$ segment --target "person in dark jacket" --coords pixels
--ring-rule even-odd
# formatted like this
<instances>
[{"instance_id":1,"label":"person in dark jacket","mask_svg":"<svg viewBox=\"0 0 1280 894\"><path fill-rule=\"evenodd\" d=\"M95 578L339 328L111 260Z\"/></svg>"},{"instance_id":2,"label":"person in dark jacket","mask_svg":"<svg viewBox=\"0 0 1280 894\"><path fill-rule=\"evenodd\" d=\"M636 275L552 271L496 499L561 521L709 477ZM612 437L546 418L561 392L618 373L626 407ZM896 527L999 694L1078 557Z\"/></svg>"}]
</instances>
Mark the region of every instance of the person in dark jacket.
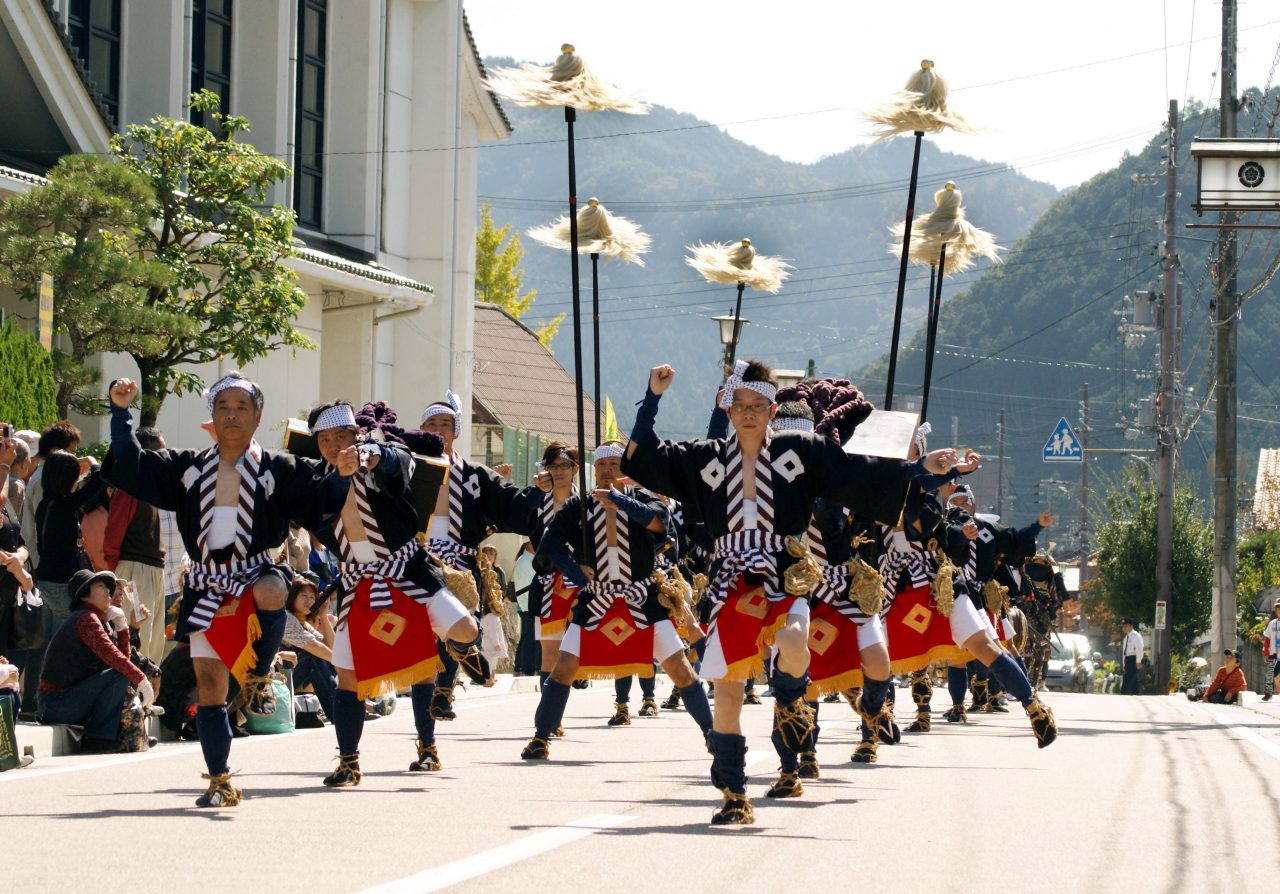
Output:
<instances>
[{"instance_id":1,"label":"person in dark jacket","mask_svg":"<svg viewBox=\"0 0 1280 894\"><path fill-rule=\"evenodd\" d=\"M46 652L37 695L38 714L42 723L80 725L84 727L82 752L90 753L133 749L120 737L123 731L122 714L130 708L136 694L143 709L154 702L153 688L142 670L128 659L129 644L127 624L108 623L108 612L117 581L113 573L78 570L69 582L72 610L70 615L55 632ZM115 625L120 627L114 640L107 630Z\"/></svg>"}]
</instances>

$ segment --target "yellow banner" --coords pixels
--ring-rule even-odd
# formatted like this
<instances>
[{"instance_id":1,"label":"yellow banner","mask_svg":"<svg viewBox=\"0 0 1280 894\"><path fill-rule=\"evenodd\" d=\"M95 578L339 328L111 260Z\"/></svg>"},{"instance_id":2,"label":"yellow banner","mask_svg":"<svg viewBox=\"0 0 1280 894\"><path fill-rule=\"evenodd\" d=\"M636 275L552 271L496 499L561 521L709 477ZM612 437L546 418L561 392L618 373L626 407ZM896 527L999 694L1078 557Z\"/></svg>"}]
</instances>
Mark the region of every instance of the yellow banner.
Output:
<instances>
[{"instance_id":1,"label":"yellow banner","mask_svg":"<svg viewBox=\"0 0 1280 894\"><path fill-rule=\"evenodd\" d=\"M54 297L52 276L48 274L42 274L39 286L37 323L38 339L43 348L47 351L51 351L54 319L53 312Z\"/></svg>"},{"instance_id":2,"label":"yellow banner","mask_svg":"<svg viewBox=\"0 0 1280 894\"><path fill-rule=\"evenodd\" d=\"M619 440L617 420L611 400L606 396L605 405L606 416L604 434L605 440Z\"/></svg>"}]
</instances>

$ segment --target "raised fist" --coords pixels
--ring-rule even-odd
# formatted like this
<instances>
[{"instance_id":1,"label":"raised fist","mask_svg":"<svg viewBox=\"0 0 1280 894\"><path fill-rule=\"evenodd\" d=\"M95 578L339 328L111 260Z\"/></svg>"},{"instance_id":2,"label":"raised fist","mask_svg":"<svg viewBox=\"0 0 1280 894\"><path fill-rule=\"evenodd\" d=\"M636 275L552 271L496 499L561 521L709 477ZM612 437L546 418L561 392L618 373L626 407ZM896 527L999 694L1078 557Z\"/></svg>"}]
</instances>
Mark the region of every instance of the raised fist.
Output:
<instances>
[{"instance_id":1,"label":"raised fist","mask_svg":"<svg viewBox=\"0 0 1280 894\"><path fill-rule=\"evenodd\" d=\"M1042 528L1049 528L1053 523L1053 518L1052 514L1048 512L1043 512L1038 518L1038 522Z\"/></svg>"},{"instance_id":2,"label":"raised fist","mask_svg":"<svg viewBox=\"0 0 1280 894\"><path fill-rule=\"evenodd\" d=\"M138 389L137 385L133 380L126 378L119 378L111 384L109 396L112 404L117 407L124 409L129 408L136 397Z\"/></svg>"},{"instance_id":3,"label":"raised fist","mask_svg":"<svg viewBox=\"0 0 1280 894\"><path fill-rule=\"evenodd\" d=\"M656 395L662 394L669 386L673 380L675 375L675 369L668 364L664 364L651 369L649 384L649 390Z\"/></svg>"}]
</instances>

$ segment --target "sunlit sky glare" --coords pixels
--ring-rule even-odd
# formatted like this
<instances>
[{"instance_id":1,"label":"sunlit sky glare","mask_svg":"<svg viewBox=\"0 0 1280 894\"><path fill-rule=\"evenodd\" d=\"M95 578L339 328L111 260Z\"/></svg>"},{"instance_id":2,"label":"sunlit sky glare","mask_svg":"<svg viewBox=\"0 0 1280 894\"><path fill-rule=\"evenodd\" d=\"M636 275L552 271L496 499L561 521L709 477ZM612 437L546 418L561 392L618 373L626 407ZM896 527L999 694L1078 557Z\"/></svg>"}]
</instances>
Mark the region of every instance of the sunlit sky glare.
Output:
<instances>
[{"instance_id":1,"label":"sunlit sky glare","mask_svg":"<svg viewBox=\"0 0 1280 894\"><path fill-rule=\"evenodd\" d=\"M982 128L977 135L945 133L931 138L944 150L1011 165L1030 177L1067 188L1115 165L1126 151L1137 152L1166 121L1169 99L1217 105L1222 9L1221 0L1074 0L1065 4L1032 0L999 0L882 2L878 0L790 0L786 2L674 0L464 0L480 53L548 64L569 41L597 74L639 97L714 122L739 139L790 161L809 162L870 141L870 128L858 114L902 87L922 58L930 58L951 87L950 107ZM1240 0L1238 7L1238 88L1266 86L1280 47L1280 1Z\"/></svg>"}]
</instances>

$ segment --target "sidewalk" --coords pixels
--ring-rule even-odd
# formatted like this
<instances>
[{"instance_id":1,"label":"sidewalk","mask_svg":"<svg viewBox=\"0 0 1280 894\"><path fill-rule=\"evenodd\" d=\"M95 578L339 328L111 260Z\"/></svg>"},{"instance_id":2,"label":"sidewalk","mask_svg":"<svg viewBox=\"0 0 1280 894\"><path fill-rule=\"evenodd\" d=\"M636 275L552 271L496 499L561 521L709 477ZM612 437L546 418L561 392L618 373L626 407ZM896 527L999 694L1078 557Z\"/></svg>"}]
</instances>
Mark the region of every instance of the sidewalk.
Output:
<instances>
[{"instance_id":1,"label":"sidewalk","mask_svg":"<svg viewBox=\"0 0 1280 894\"><path fill-rule=\"evenodd\" d=\"M1270 702L1263 702L1261 694L1253 691L1247 691L1244 695L1243 709L1264 715L1274 720L1280 720L1280 696L1273 696Z\"/></svg>"},{"instance_id":2,"label":"sidewalk","mask_svg":"<svg viewBox=\"0 0 1280 894\"><path fill-rule=\"evenodd\" d=\"M16 726L15 734L20 751L30 746L37 759L45 759L70 753L69 737L64 734L61 727L19 722ZM538 682L538 676L524 676L516 677L510 674L499 674L494 686L488 688L467 684L465 688L458 686L455 697L456 703L463 704L469 701L499 696L536 692ZM397 711L407 711L411 709L406 698L403 704L397 705ZM171 743L160 736L161 741L157 749ZM153 720L153 735L159 735L155 728L159 724Z\"/></svg>"}]
</instances>

